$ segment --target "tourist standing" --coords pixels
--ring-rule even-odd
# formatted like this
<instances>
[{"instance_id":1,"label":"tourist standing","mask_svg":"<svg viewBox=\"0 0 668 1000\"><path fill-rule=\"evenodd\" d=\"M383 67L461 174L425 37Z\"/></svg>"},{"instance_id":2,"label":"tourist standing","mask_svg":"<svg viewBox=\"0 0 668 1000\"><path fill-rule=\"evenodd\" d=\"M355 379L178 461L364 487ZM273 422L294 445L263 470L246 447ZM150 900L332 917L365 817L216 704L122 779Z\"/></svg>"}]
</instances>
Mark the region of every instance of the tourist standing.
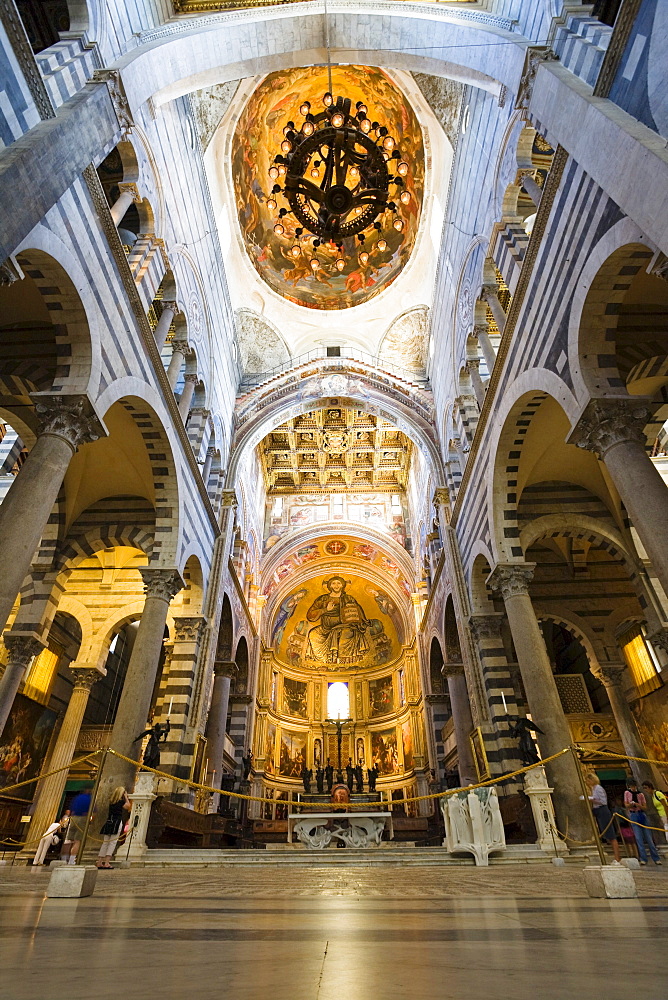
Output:
<instances>
[{"instance_id":1,"label":"tourist standing","mask_svg":"<svg viewBox=\"0 0 668 1000\"><path fill-rule=\"evenodd\" d=\"M640 865L647 865L647 847L653 861L657 865L661 864L660 856L652 838L652 833L648 826L646 810L646 800L644 794L638 790L638 786L636 780L628 780L627 785L627 790L624 795L624 803L629 813L632 824L638 850Z\"/></svg>"},{"instance_id":2,"label":"tourist standing","mask_svg":"<svg viewBox=\"0 0 668 1000\"><path fill-rule=\"evenodd\" d=\"M593 771L586 774L586 783L589 789L589 799L601 838L611 844L615 860L620 863L621 858L619 841L614 826L613 817L608 804L607 793L600 783L597 773Z\"/></svg>"},{"instance_id":3,"label":"tourist standing","mask_svg":"<svg viewBox=\"0 0 668 1000\"><path fill-rule=\"evenodd\" d=\"M108 816L100 832L103 838L96 863L97 868L107 870L112 868L111 861L119 838L124 826L124 811L129 811L131 807L126 790L123 786L117 786L112 793L108 809Z\"/></svg>"},{"instance_id":4,"label":"tourist standing","mask_svg":"<svg viewBox=\"0 0 668 1000\"><path fill-rule=\"evenodd\" d=\"M642 786L646 793L651 799L655 809L664 828L666 839L668 841L668 798L663 792L659 790L649 781L645 781Z\"/></svg>"},{"instance_id":5,"label":"tourist standing","mask_svg":"<svg viewBox=\"0 0 668 1000\"><path fill-rule=\"evenodd\" d=\"M61 856L63 860L70 864L76 864L77 855L91 802L91 795L89 790L83 790L73 797L70 806L70 818Z\"/></svg>"}]
</instances>

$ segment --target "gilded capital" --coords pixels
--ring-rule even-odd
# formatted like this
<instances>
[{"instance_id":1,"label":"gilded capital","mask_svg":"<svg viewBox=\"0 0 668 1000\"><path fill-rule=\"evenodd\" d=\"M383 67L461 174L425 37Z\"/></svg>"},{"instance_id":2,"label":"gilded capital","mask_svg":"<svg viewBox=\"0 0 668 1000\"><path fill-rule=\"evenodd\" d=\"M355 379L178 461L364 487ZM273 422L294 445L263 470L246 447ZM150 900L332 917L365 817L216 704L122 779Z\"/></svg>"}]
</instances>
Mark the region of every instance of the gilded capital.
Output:
<instances>
[{"instance_id":1,"label":"gilded capital","mask_svg":"<svg viewBox=\"0 0 668 1000\"><path fill-rule=\"evenodd\" d=\"M234 489L224 489L221 493L221 507L236 508L238 505L238 499Z\"/></svg>"},{"instance_id":2,"label":"gilded capital","mask_svg":"<svg viewBox=\"0 0 668 1000\"><path fill-rule=\"evenodd\" d=\"M437 507L450 504L450 490L446 487L440 487L435 490L433 497L433 505Z\"/></svg>"},{"instance_id":3,"label":"gilded capital","mask_svg":"<svg viewBox=\"0 0 668 1000\"><path fill-rule=\"evenodd\" d=\"M74 452L81 445L98 439L106 435L106 430L94 411L86 395L56 395L48 393L33 393L32 398L38 419L38 436L47 434L58 436L66 440Z\"/></svg>"},{"instance_id":4,"label":"gilded capital","mask_svg":"<svg viewBox=\"0 0 668 1000\"><path fill-rule=\"evenodd\" d=\"M139 567L139 571L142 577L146 598L159 598L169 603L172 599L185 585L183 580L178 570L174 568Z\"/></svg>"},{"instance_id":5,"label":"gilded capital","mask_svg":"<svg viewBox=\"0 0 668 1000\"><path fill-rule=\"evenodd\" d=\"M579 447L593 452L603 461L608 451L616 445L624 443L639 443L644 447L646 442L644 430L651 411L650 407L643 400L623 397L610 397L601 399L594 399L589 402L581 418L572 431L568 440Z\"/></svg>"},{"instance_id":6,"label":"gilded capital","mask_svg":"<svg viewBox=\"0 0 668 1000\"><path fill-rule=\"evenodd\" d=\"M488 582L492 589L500 592L504 601L516 596L527 595L529 591L529 586L534 575L535 563L527 564L499 563L488 578Z\"/></svg>"}]
</instances>

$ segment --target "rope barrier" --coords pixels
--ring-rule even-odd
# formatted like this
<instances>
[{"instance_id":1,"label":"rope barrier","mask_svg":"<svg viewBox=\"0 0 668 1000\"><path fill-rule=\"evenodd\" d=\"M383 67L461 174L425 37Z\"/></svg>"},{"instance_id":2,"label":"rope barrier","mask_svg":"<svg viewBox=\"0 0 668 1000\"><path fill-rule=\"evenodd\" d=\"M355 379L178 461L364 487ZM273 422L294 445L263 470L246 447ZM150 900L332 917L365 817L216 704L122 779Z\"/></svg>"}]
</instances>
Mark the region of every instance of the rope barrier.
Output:
<instances>
[{"instance_id":1,"label":"rope barrier","mask_svg":"<svg viewBox=\"0 0 668 1000\"><path fill-rule=\"evenodd\" d=\"M644 829L659 831L659 832L664 833L668 832L665 827L659 827L642 824L630 818L630 816L626 816L617 812L612 815L624 820L626 822Z\"/></svg>"},{"instance_id":2,"label":"rope barrier","mask_svg":"<svg viewBox=\"0 0 668 1000\"><path fill-rule=\"evenodd\" d=\"M620 759L636 761L637 762L654 764L665 767L668 767L668 761L655 759L636 757L611 751L602 751L589 748L583 748L576 745L576 748L590 754L594 754L608 758L612 757Z\"/></svg>"}]
</instances>

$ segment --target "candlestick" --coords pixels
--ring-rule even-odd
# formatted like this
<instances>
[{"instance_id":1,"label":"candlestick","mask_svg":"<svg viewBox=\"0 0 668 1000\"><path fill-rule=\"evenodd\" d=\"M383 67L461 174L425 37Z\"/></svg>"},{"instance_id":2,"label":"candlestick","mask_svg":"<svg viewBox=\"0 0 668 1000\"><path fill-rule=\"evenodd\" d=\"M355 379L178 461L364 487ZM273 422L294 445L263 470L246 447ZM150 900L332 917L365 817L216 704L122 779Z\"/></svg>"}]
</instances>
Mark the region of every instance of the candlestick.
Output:
<instances>
[{"instance_id":1,"label":"candlestick","mask_svg":"<svg viewBox=\"0 0 668 1000\"><path fill-rule=\"evenodd\" d=\"M507 714L507 708L505 696L504 692L501 692L504 710L504 714Z\"/></svg>"},{"instance_id":2,"label":"candlestick","mask_svg":"<svg viewBox=\"0 0 668 1000\"><path fill-rule=\"evenodd\" d=\"M170 717L173 704L173 695L172 698L170 700L168 711L168 718Z\"/></svg>"}]
</instances>

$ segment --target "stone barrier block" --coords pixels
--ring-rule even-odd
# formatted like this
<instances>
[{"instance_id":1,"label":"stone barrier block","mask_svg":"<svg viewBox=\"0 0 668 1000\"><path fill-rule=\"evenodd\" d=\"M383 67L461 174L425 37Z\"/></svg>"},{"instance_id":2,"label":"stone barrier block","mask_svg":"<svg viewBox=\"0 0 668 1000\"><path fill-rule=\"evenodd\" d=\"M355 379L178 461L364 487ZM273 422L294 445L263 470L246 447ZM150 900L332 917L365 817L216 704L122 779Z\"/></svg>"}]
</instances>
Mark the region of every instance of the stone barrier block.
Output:
<instances>
[{"instance_id":1,"label":"stone barrier block","mask_svg":"<svg viewBox=\"0 0 668 1000\"><path fill-rule=\"evenodd\" d=\"M633 857L629 857L622 860L622 864L629 869L640 869L640 864L638 859Z\"/></svg>"},{"instance_id":2,"label":"stone barrier block","mask_svg":"<svg viewBox=\"0 0 668 1000\"><path fill-rule=\"evenodd\" d=\"M97 868L74 865L68 865L54 869L46 890L46 896L50 898L79 898L89 896L93 893L98 873Z\"/></svg>"},{"instance_id":3,"label":"stone barrier block","mask_svg":"<svg viewBox=\"0 0 668 1000\"><path fill-rule=\"evenodd\" d=\"M560 857L553 857L551 860L552 865L556 867L565 867L565 862L564 858Z\"/></svg>"},{"instance_id":4,"label":"stone barrier block","mask_svg":"<svg viewBox=\"0 0 668 1000\"><path fill-rule=\"evenodd\" d=\"M623 865L615 862L611 865L605 865L589 866L584 868L585 885L589 896L595 898L628 898L637 897L637 891L631 871Z\"/></svg>"}]
</instances>

